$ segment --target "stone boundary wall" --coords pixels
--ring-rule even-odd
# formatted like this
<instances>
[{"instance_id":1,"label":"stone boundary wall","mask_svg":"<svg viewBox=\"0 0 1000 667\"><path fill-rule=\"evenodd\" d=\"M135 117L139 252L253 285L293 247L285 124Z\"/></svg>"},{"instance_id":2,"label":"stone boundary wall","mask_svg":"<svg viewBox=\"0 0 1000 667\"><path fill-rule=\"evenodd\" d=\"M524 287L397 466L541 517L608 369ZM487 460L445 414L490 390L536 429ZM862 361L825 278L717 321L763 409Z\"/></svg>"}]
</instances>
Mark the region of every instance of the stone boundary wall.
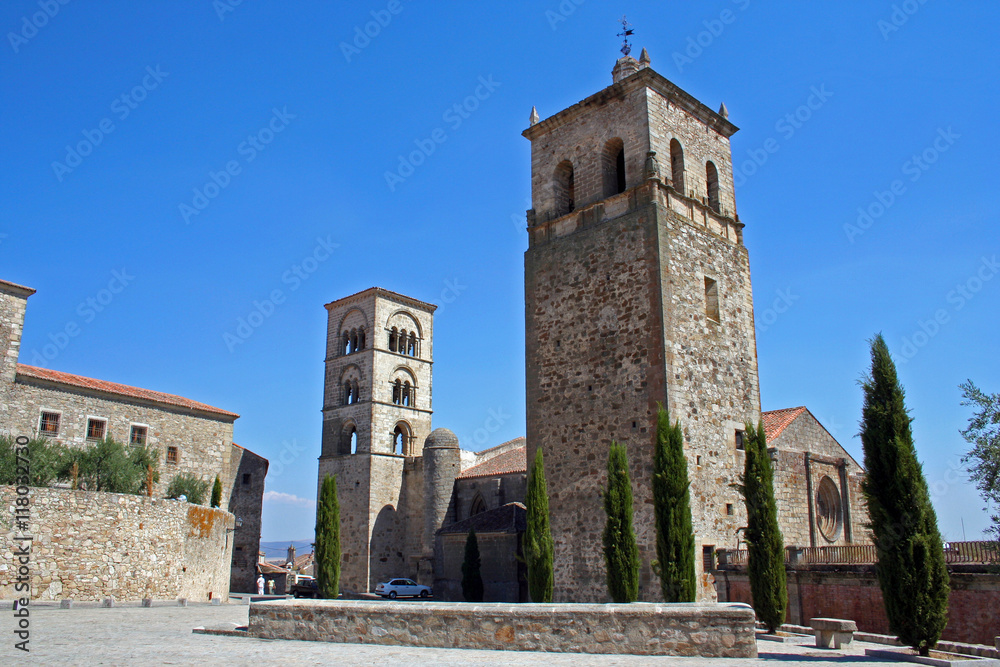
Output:
<instances>
[{"instance_id":1,"label":"stone boundary wall","mask_svg":"<svg viewBox=\"0 0 1000 667\"><path fill-rule=\"evenodd\" d=\"M30 533L34 536L30 553L31 599L36 600L73 599L77 601L96 601L112 596L117 600L164 599L186 598L192 601L206 601L212 596L228 599L232 553L232 534L226 531L235 525L235 517L228 512L178 501L131 495L44 488L30 488ZM14 590L19 564L13 552L19 543L12 540L16 487L0 485L0 506L4 507L3 522L4 546L0 556L0 599L8 600L23 596Z\"/></svg>"},{"instance_id":2,"label":"stone boundary wall","mask_svg":"<svg viewBox=\"0 0 1000 667\"><path fill-rule=\"evenodd\" d=\"M829 617L855 620L861 632L881 634L890 633L878 580L871 565L841 566L813 566L809 569L787 570L787 581L789 604L785 622L808 627L810 618ZM1000 634L996 612L1000 607L1000 573L984 571L951 571L948 623L942 635L942 640L975 644L993 645L995 636ZM713 572L720 601L751 603L749 582L745 569L734 570L718 570Z\"/></svg>"},{"instance_id":3,"label":"stone boundary wall","mask_svg":"<svg viewBox=\"0 0 1000 667\"><path fill-rule=\"evenodd\" d=\"M747 605L634 603L630 604L541 604L345 601L322 600L291 600L251 604L249 612L249 635L260 638L425 647L617 654L660 655L749 658L757 656L753 611Z\"/></svg>"}]
</instances>

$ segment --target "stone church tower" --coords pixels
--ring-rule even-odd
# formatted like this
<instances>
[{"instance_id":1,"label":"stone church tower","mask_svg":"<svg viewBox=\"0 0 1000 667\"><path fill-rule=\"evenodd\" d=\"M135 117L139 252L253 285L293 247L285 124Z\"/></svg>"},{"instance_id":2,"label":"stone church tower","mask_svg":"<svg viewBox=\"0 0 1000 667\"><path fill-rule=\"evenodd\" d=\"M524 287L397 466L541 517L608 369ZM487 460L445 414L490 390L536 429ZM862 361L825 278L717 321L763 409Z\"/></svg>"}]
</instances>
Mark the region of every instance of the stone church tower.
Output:
<instances>
[{"instance_id":1,"label":"stone church tower","mask_svg":"<svg viewBox=\"0 0 1000 667\"><path fill-rule=\"evenodd\" d=\"M431 431L431 386L433 315L436 306L380 288L372 288L326 305L328 319L322 440L322 451L319 461L319 485L326 475L337 475L342 537L342 589L365 592L390 576L428 577L434 545L424 545L424 514L422 462L419 448Z\"/></svg>"},{"instance_id":2,"label":"stone church tower","mask_svg":"<svg viewBox=\"0 0 1000 667\"><path fill-rule=\"evenodd\" d=\"M744 422L761 418L749 261L735 204L729 139L737 130L723 107L718 114L651 69L645 49L640 60L622 57L613 68L613 85L538 123L536 113L524 135L531 141L532 209L528 211L529 247L525 254L527 461L532 461L538 447L544 451L555 552L555 600L581 602L607 600L602 545L604 515L601 492L606 484L606 461L611 440L627 445L635 500L635 523L641 558L640 600L660 600L659 586L650 564L655 558L651 479L657 403L665 404L684 429L702 598L715 597L708 573L715 546L736 546L736 530L747 523L742 501L734 487L743 466L742 433Z\"/></svg>"}]
</instances>

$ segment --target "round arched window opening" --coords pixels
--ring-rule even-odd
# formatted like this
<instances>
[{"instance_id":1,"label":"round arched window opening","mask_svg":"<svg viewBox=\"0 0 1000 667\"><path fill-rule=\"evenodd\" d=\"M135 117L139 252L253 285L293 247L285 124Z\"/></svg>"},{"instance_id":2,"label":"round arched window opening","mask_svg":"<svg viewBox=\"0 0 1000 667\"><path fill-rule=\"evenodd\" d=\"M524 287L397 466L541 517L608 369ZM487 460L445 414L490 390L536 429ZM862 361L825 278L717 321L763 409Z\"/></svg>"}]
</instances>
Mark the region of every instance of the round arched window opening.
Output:
<instances>
[{"instance_id":1,"label":"round arched window opening","mask_svg":"<svg viewBox=\"0 0 1000 667\"><path fill-rule=\"evenodd\" d=\"M824 538L831 542L836 540L840 534L842 521L842 512L840 494L836 485L830 477L825 476L821 480L816 498L817 518L818 527Z\"/></svg>"}]
</instances>

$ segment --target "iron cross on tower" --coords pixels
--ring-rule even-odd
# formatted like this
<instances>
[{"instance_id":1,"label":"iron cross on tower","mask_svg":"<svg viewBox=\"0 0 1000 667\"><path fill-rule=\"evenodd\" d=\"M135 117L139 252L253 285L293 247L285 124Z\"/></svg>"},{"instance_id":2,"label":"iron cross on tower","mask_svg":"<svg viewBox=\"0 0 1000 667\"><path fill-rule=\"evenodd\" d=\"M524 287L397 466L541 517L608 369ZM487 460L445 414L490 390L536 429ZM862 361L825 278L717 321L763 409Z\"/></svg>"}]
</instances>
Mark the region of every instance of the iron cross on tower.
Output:
<instances>
[{"instance_id":1,"label":"iron cross on tower","mask_svg":"<svg viewBox=\"0 0 1000 667\"><path fill-rule=\"evenodd\" d=\"M623 37L623 41L621 51L624 56L628 56L631 50L631 46L628 39L634 32L631 25L627 21L626 16L623 15L619 22L622 25L623 31L616 36Z\"/></svg>"}]
</instances>

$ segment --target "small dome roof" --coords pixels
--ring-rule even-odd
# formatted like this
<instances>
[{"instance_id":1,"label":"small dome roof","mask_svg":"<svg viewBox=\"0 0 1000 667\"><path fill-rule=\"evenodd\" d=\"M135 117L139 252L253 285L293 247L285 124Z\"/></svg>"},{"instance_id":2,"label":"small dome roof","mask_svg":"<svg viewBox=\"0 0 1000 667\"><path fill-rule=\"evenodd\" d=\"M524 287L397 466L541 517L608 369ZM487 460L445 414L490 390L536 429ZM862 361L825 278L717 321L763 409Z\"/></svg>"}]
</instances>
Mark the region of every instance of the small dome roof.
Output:
<instances>
[{"instance_id":1,"label":"small dome roof","mask_svg":"<svg viewBox=\"0 0 1000 667\"><path fill-rule=\"evenodd\" d=\"M457 436L451 430L444 428L436 428L426 439L424 445L424 449L459 449L459 443Z\"/></svg>"}]
</instances>

